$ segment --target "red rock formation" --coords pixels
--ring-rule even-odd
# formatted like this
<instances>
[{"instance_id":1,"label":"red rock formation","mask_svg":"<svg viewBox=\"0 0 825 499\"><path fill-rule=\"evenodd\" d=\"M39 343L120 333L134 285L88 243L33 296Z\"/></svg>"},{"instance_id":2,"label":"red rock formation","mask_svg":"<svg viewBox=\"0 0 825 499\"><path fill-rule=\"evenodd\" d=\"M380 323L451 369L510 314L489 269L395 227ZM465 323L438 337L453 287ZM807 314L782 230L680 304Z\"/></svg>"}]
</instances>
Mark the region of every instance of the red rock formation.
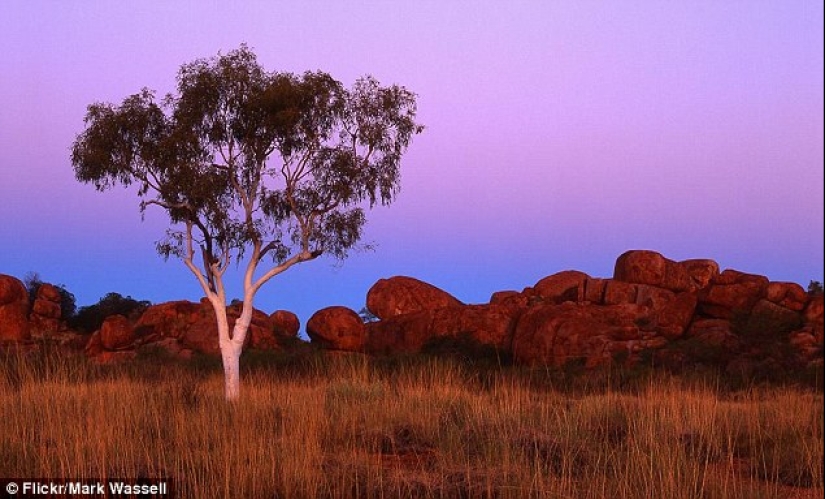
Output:
<instances>
[{"instance_id":1,"label":"red rock formation","mask_svg":"<svg viewBox=\"0 0 825 499\"><path fill-rule=\"evenodd\" d=\"M142 314L135 325L136 334L142 337L148 337L146 341L150 341L163 338L176 338L183 347L211 355L218 355L220 352L216 319L212 305L204 298L200 303L185 301L178 301L163 303L151 306ZM247 333L246 346L257 349L280 349L275 332L275 322L263 312L255 310ZM227 317L230 333L241 312L241 305L237 304L227 307Z\"/></svg>"},{"instance_id":2,"label":"red rock formation","mask_svg":"<svg viewBox=\"0 0 825 499\"><path fill-rule=\"evenodd\" d=\"M101 344L104 350L112 351L125 349L133 345L135 338L134 330L128 319L121 315L114 315L106 318L101 326L99 335Z\"/></svg>"},{"instance_id":3,"label":"red rock formation","mask_svg":"<svg viewBox=\"0 0 825 499\"><path fill-rule=\"evenodd\" d=\"M61 306L61 302L62 298L57 287L51 284L43 283L37 289L36 296L29 319L33 331L42 334L48 335L57 332L60 328L60 321L62 313Z\"/></svg>"},{"instance_id":4,"label":"red rock formation","mask_svg":"<svg viewBox=\"0 0 825 499\"><path fill-rule=\"evenodd\" d=\"M207 312L201 304L183 300L156 304L147 308L136 322L135 327L136 335L163 338L161 337L181 338L191 326L195 322L199 320L201 315Z\"/></svg>"},{"instance_id":5,"label":"red rock formation","mask_svg":"<svg viewBox=\"0 0 825 499\"><path fill-rule=\"evenodd\" d=\"M579 297L579 290L583 287L584 283L589 277L586 273L573 270L559 272L546 277L537 282L533 287L535 294L541 297L546 301L557 303L561 303L565 301L577 301Z\"/></svg>"},{"instance_id":6,"label":"red rock formation","mask_svg":"<svg viewBox=\"0 0 825 499\"><path fill-rule=\"evenodd\" d=\"M367 353L383 355L413 353L420 351L430 338L430 329L432 321L431 311L419 311L402 315L398 315L376 322L366 324L367 331L365 349Z\"/></svg>"},{"instance_id":7,"label":"red rock formation","mask_svg":"<svg viewBox=\"0 0 825 499\"><path fill-rule=\"evenodd\" d=\"M380 319L387 319L391 317L419 311L450 307L458 307L464 304L448 293L432 285L410 277L396 276L388 279L381 279L374 284L367 293L367 309Z\"/></svg>"},{"instance_id":8,"label":"red rock formation","mask_svg":"<svg viewBox=\"0 0 825 499\"><path fill-rule=\"evenodd\" d=\"M732 332L732 327L730 321L723 319L696 319L690 326L686 334L687 337L695 339L705 344L713 346L721 346L733 350L739 347L740 343L740 339Z\"/></svg>"},{"instance_id":9,"label":"red rock formation","mask_svg":"<svg viewBox=\"0 0 825 499\"><path fill-rule=\"evenodd\" d=\"M447 337L470 339L481 345L491 346L502 351L509 351L513 332L514 322L518 309L504 304L492 304L490 305L472 305L415 312L368 324L368 335L366 351L381 354L401 352L410 353L418 352L433 339Z\"/></svg>"},{"instance_id":10,"label":"red rock formation","mask_svg":"<svg viewBox=\"0 0 825 499\"><path fill-rule=\"evenodd\" d=\"M296 315L292 312L284 310L279 310L272 313L269 318L273 325L275 335L279 337L289 338L293 338L297 336L300 328L300 321Z\"/></svg>"},{"instance_id":11,"label":"red rock formation","mask_svg":"<svg viewBox=\"0 0 825 499\"><path fill-rule=\"evenodd\" d=\"M767 277L749 274L727 269L716 277L710 285L700 291L698 295L699 301L699 311L706 316L717 318L730 319L736 314L749 314L754 305L764 296L769 283Z\"/></svg>"},{"instance_id":12,"label":"red rock formation","mask_svg":"<svg viewBox=\"0 0 825 499\"><path fill-rule=\"evenodd\" d=\"M638 284L629 283L613 279L607 279L604 283L604 291L602 304L607 305L613 305L620 304L635 303L637 298L638 288Z\"/></svg>"},{"instance_id":13,"label":"red rock formation","mask_svg":"<svg viewBox=\"0 0 825 499\"><path fill-rule=\"evenodd\" d=\"M663 288L674 292L689 291L696 291L708 285L719 272L718 264L712 260L696 259L677 262L666 258L657 252L645 250L632 250L624 253L616 261L614 272L614 279L621 281L638 284L644 284Z\"/></svg>"},{"instance_id":14,"label":"red rock formation","mask_svg":"<svg viewBox=\"0 0 825 499\"><path fill-rule=\"evenodd\" d=\"M25 341L31 339L29 323L27 317L29 305L28 293L23 283L17 279L11 276L0 274L0 341Z\"/></svg>"},{"instance_id":15,"label":"red rock formation","mask_svg":"<svg viewBox=\"0 0 825 499\"><path fill-rule=\"evenodd\" d=\"M604 304L605 298L605 292L606 286L609 280L598 278L590 278L585 281L583 288L584 288L583 294L579 297L581 302L599 305Z\"/></svg>"},{"instance_id":16,"label":"red rock formation","mask_svg":"<svg viewBox=\"0 0 825 499\"><path fill-rule=\"evenodd\" d=\"M797 312L801 312L805 307L809 299L807 292L799 284L784 282L770 282L766 287L766 299L771 302Z\"/></svg>"},{"instance_id":17,"label":"red rock formation","mask_svg":"<svg viewBox=\"0 0 825 499\"><path fill-rule=\"evenodd\" d=\"M695 294L690 292L684 292L674 295L673 298L654 309L656 328L657 333L668 340L673 340L682 336L690 325L695 313L697 302L697 298Z\"/></svg>"},{"instance_id":18,"label":"red rock formation","mask_svg":"<svg viewBox=\"0 0 825 499\"><path fill-rule=\"evenodd\" d=\"M689 277L691 282L690 287L690 291L697 291L709 285L716 277L720 271L718 263L713 260L707 259L691 259L678 262L678 265L683 268Z\"/></svg>"},{"instance_id":19,"label":"red rock formation","mask_svg":"<svg viewBox=\"0 0 825 499\"><path fill-rule=\"evenodd\" d=\"M619 256L615 264L613 278L618 281L639 284L645 284L661 287L665 279L667 263L667 259L657 252L644 250L632 250L626 252Z\"/></svg>"},{"instance_id":20,"label":"red rock formation","mask_svg":"<svg viewBox=\"0 0 825 499\"><path fill-rule=\"evenodd\" d=\"M366 328L360 316L349 308L341 306L333 306L317 311L308 321L306 327L307 332L312 341L320 344L327 348L332 349L358 352L364 350L366 339Z\"/></svg>"},{"instance_id":21,"label":"red rock formation","mask_svg":"<svg viewBox=\"0 0 825 499\"><path fill-rule=\"evenodd\" d=\"M653 335L644 336L637 323L638 319L647 315L647 308L634 304L599 306L579 305L568 302L560 305L540 305L531 308L522 315L516 326L513 338L512 351L515 362L537 364L562 365L572 360L593 358L592 364L599 364L611 354L611 349L615 350L614 342L625 342L652 338Z\"/></svg>"}]
</instances>

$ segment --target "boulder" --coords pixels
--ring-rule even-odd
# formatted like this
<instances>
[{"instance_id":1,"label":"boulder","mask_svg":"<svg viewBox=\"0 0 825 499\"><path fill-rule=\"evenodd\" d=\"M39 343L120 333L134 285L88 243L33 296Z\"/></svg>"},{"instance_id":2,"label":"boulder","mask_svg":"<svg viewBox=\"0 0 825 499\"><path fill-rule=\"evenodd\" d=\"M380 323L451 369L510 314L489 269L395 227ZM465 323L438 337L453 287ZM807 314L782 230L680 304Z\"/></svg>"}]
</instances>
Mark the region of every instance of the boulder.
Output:
<instances>
[{"instance_id":1,"label":"boulder","mask_svg":"<svg viewBox=\"0 0 825 499\"><path fill-rule=\"evenodd\" d=\"M95 357L101 354L104 350L101 339L100 330L96 331L96 332L89 336L88 340L84 348L84 353L89 357Z\"/></svg>"},{"instance_id":2,"label":"boulder","mask_svg":"<svg viewBox=\"0 0 825 499\"><path fill-rule=\"evenodd\" d=\"M557 303L561 303L565 301L579 301L579 290L583 287L584 283L589 277L586 273L573 270L567 270L546 277L537 282L533 287L534 293L541 297L546 301Z\"/></svg>"},{"instance_id":3,"label":"boulder","mask_svg":"<svg viewBox=\"0 0 825 499\"><path fill-rule=\"evenodd\" d=\"M37 298L35 301L32 308L32 314L47 319L59 319L61 316L61 308L60 303L58 303Z\"/></svg>"},{"instance_id":4,"label":"boulder","mask_svg":"<svg viewBox=\"0 0 825 499\"><path fill-rule=\"evenodd\" d=\"M103 322L100 329L100 340L102 348L110 351L121 350L132 346L135 340L134 330L127 318L121 315L114 315L106 318Z\"/></svg>"},{"instance_id":5,"label":"boulder","mask_svg":"<svg viewBox=\"0 0 825 499\"><path fill-rule=\"evenodd\" d=\"M810 298L808 303L803 312L803 318L806 324L817 325L822 327L825 316L825 300L822 300L825 296L821 295L817 295Z\"/></svg>"},{"instance_id":6,"label":"boulder","mask_svg":"<svg viewBox=\"0 0 825 499\"><path fill-rule=\"evenodd\" d=\"M366 350L371 353L380 354L414 353L420 351L429 343L438 338L459 338L463 340L470 340L480 345L490 346L501 351L509 351L516 317L520 314L522 310L507 303L499 303L488 305L473 305L416 312L395 317L366 325L369 331Z\"/></svg>"},{"instance_id":7,"label":"boulder","mask_svg":"<svg viewBox=\"0 0 825 499\"><path fill-rule=\"evenodd\" d=\"M656 332L660 335L668 340L673 340L682 336L690 325L695 313L698 301L695 293L689 292L683 292L675 295L669 300L663 303L659 306L654 307L653 312L655 316Z\"/></svg>"},{"instance_id":8,"label":"boulder","mask_svg":"<svg viewBox=\"0 0 825 499\"><path fill-rule=\"evenodd\" d=\"M587 278L583 286L584 290L579 301L592 304L603 304L605 299L605 292L606 286L609 280L597 278Z\"/></svg>"},{"instance_id":9,"label":"boulder","mask_svg":"<svg viewBox=\"0 0 825 499\"><path fill-rule=\"evenodd\" d=\"M30 316L29 317L32 332L44 335L49 335L57 332L60 328L60 320L62 315L61 302L62 298L57 287L51 284L43 283L38 287Z\"/></svg>"},{"instance_id":10,"label":"boulder","mask_svg":"<svg viewBox=\"0 0 825 499\"><path fill-rule=\"evenodd\" d=\"M366 331L365 352L376 355L389 355L419 352L431 337L432 311L419 311L402 315L398 315L376 322L366 324Z\"/></svg>"},{"instance_id":11,"label":"boulder","mask_svg":"<svg viewBox=\"0 0 825 499\"><path fill-rule=\"evenodd\" d=\"M809 299L807 292L799 284L787 282L770 282L766 287L765 297L768 301L797 312L803 311Z\"/></svg>"},{"instance_id":12,"label":"boulder","mask_svg":"<svg viewBox=\"0 0 825 499\"><path fill-rule=\"evenodd\" d=\"M275 324L269 315L257 309L253 309L251 319L245 342L245 346L259 350L276 350L280 348L276 335ZM227 314L229 329L231 333L242 312L242 303L237 303L227 307ZM214 310L208 300L202 300L202 306L208 308L207 314L210 318L213 325L213 331L216 339L217 337L217 328Z\"/></svg>"},{"instance_id":13,"label":"boulder","mask_svg":"<svg viewBox=\"0 0 825 499\"><path fill-rule=\"evenodd\" d=\"M771 302L763 298L756 303L747 319L744 330L739 333L762 338L774 336L778 339L784 338L786 334L801 327L803 323L801 314Z\"/></svg>"},{"instance_id":14,"label":"boulder","mask_svg":"<svg viewBox=\"0 0 825 499\"><path fill-rule=\"evenodd\" d=\"M210 306L208 310L204 310L201 314L195 316L194 319L177 339L182 347L205 354L215 356L220 355L220 346L216 320ZM248 345L251 340L252 333L248 331L245 345ZM230 334L232 329L230 325Z\"/></svg>"},{"instance_id":15,"label":"boulder","mask_svg":"<svg viewBox=\"0 0 825 499\"><path fill-rule=\"evenodd\" d=\"M690 338L694 338L702 343L712 346L720 346L732 350L738 349L740 345L740 340L732 331L732 326L730 321L722 319L697 319L691 324L686 333L686 337Z\"/></svg>"},{"instance_id":16,"label":"boulder","mask_svg":"<svg viewBox=\"0 0 825 499\"><path fill-rule=\"evenodd\" d=\"M661 286L664 281L666 272L667 262L666 258L659 253L653 251L643 250L631 250L620 255L615 263L613 279L617 281L639 284L646 284L654 286Z\"/></svg>"},{"instance_id":17,"label":"boulder","mask_svg":"<svg viewBox=\"0 0 825 499\"><path fill-rule=\"evenodd\" d=\"M318 311L308 320L306 327L307 334L313 342L329 349L359 352L364 350L366 339L366 328L361 318L355 311L343 306L331 306Z\"/></svg>"},{"instance_id":18,"label":"boulder","mask_svg":"<svg viewBox=\"0 0 825 499\"><path fill-rule=\"evenodd\" d=\"M623 254L617 259L614 270L614 279L625 282L655 286L675 292L690 291L696 291L707 286L719 272L718 264L714 260L700 259L687 260L680 262L675 262L654 251L642 250L631 250Z\"/></svg>"},{"instance_id":19,"label":"boulder","mask_svg":"<svg viewBox=\"0 0 825 499\"><path fill-rule=\"evenodd\" d=\"M604 283L603 305L610 305L636 303L638 290L638 285L613 279L606 279Z\"/></svg>"},{"instance_id":20,"label":"boulder","mask_svg":"<svg viewBox=\"0 0 825 499\"><path fill-rule=\"evenodd\" d=\"M728 269L718 275L711 284L698 293L699 305L699 310L702 314L714 318L731 319L737 314L749 314L754 305L765 295L765 291L768 285L768 279L763 276L748 274Z\"/></svg>"},{"instance_id":21,"label":"boulder","mask_svg":"<svg viewBox=\"0 0 825 499\"><path fill-rule=\"evenodd\" d=\"M697 291L706 287L719 275L720 271L718 263L713 260L707 259L690 259L679 262L678 264L686 273L689 277L690 281L690 291Z\"/></svg>"},{"instance_id":22,"label":"boulder","mask_svg":"<svg viewBox=\"0 0 825 499\"><path fill-rule=\"evenodd\" d=\"M648 285L640 284L636 286L636 294L635 303L638 305L643 305L657 311L661 309L667 304L674 299L675 293L667 289Z\"/></svg>"},{"instance_id":23,"label":"boulder","mask_svg":"<svg viewBox=\"0 0 825 499\"><path fill-rule=\"evenodd\" d=\"M520 318L514 332L512 351L514 360L519 363L562 365L569 361L577 359L595 359L588 364L601 364L609 353L613 341L628 341L641 339L642 335L637 323L650 312L646 307L633 304L599 306L589 305L581 305L568 302L558 305L547 304L530 308Z\"/></svg>"},{"instance_id":24,"label":"boulder","mask_svg":"<svg viewBox=\"0 0 825 499\"><path fill-rule=\"evenodd\" d=\"M162 303L148 307L135 324L135 334L147 341L153 341L164 338L176 338L184 348L211 355L220 355L220 350L216 318L212 304L205 297L199 304L185 300ZM280 349L275 332L275 323L268 315L258 310L254 309L244 345L256 349ZM230 333L241 313L241 304L234 304L226 308L228 325Z\"/></svg>"},{"instance_id":25,"label":"boulder","mask_svg":"<svg viewBox=\"0 0 825 499\"><path fill-rule=\"evenodd\" d=\"M459 307L464 304L448 293L432 285L410 277L396 276L386 279L380 279L369 290L367 296L367 309L380 319L387 319L394 316L425 310L434 310L440 308Z\"/></svg>"},{"instance_id":26,"label":"boulder","mask_svg":"<svg viewBox=\"0 0 825 499\"><path fill-rule=\"evenodd\" d=\"M292 312L284 310L278 310L270 314L269 318L273 326L275 335L284 338L292 338L297 337L300 327L300 321L297 316L297 315Z\"/></svg>"},{"instance_id":27,"label":"boulder","mask_svg":"<svg viewBox=\"0 0 825 499\"><path fill-rule=\"evenodd\" d=\"M694 286L693 279L682 265L669 259L665 259L665 274L662 282L660 286L661 287L674 292L679 292L683 291L694 290Z\"/></svg>"},{"instance_id":28,"label":"boulder","mask_svg":"<svg viewBox=\"0 0 825 499\"><path fill-rule=\"evenodd\" d=\"M810 330L817 340L820 345L823 343L824 329L823 318L825 306L823 306L823 295L819 295L811 297L811 298L803 312L802 317L806 328Z\"/></svg>"},{"instance_id":29,"label":"boulder","mask_svg":"<svg viewBox=\"0 0 825 499\"><path fill-rule=\"evenodd\" d=\"M471 305L453 309L441 309L432 312L431 328L429 332L429 337L436 337L465 335L480 344L492 346L500 350L509 350L511 345L513 329L513 310L503 305Z\"/></svg>"},{"instance_id":30,"label":"boulder","mask_svg":"<svg viewBox=\"0 0 825 499\"><path fill-rule=\"evenodd\" d=\"M36 299L44 300L51 302L60 303L62 299L59 289L55 286L47 283L42 283L38 288L36 294Z\"/></svg>"},{"instance_id":31,"label":"boulder","mask_svg":"<svg viewBox=\"0 0 825 499\"><path fill-rule=\"evenodd\" d=\"M25 341L31 338L28 317L27 319L29 304L28 293L23 283L19 280L11 276L0 274L0 341Z\"/></svg>"},{"instance_id":32,"label":"boulder","mask_svg":"<svg viewBox=\"0 0 825 499\"><path fill-rule=\"evenodd\" d=\"M181 338L192 325L199 320L201 315L209 313L201 303L196 303L185 300L153 304L145 310L134 325L135 331L139 336L145 336L163 338Z\"/></svg>"},{"instance_id":33,"label":"boulder","mask_svg":"<svg viewBox=\"0 0 825 499\"><path fill-rule=\"evenodd\" d=\"M493 293L490 298L489 303L492 304L502 304L514 299L519 299L524 298L524 302L526 306L526 298L520 292L513 290L506 290L504 291L498 291Z\"/></svg>"}]
</instances>

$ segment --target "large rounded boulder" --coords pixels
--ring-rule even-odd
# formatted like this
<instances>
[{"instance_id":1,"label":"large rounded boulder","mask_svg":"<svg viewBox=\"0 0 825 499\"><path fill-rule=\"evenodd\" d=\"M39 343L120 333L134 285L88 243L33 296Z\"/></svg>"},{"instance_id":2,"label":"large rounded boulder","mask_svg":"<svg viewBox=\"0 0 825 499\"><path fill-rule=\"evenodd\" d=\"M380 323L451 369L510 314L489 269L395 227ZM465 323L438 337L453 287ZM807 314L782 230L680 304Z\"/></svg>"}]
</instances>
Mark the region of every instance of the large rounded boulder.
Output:
<instances>
[{"instance_id":1,"label":"large rounded boulder","mask_svg":"<svg viewBox=\"0 0 825 499\"><path fill-rule=\"evenodd\" d=\"M401 276L396 276L386 279L380 279L369 289L367 296L367 307L370 312L380 319L384 320L392 317L421 311L452 307L459 307L464 304L448 293L430 284L411 277Z\"/></svg>"},{"instance_id":2,"label":"large rounded boulder","mask_svg":"<svg viewBox=\"0 0 825 499\"><path fill-rule=\"evenodd\" d=\"M349 308L341 306L331 306L318 311L307 321L306 330L312 342L329 349L360 352L364 349L366 332L366 328L360 316Z\"/></svg>"},{"instance_id":3,"label":"large rounded boulder","mask_svg":"<svg viewBox=\"0 0 825 499\"><path fill-rule=\"evenodd\" d=\"M537 282L533 287L534 293L540 296L545 300L556 303L560 303L566 301L579 301L580 292L583 295L585 281L591 277L582 272L573 270L567 270L546 277Z\"/></svg>"},{"instance_id":4,"label":"large rounded boulder","mask_svg":"<svg viewBox=\"0 0 825 499\"><path fill-rule=\"evenodd\" d=\"M29 305L28 292L21 281L11 276L0 274L0 341L24 341L30 339L30 330L27 316Z\"/></svg>"},{"instance_id":5,"label":"large rounded boulder","mask_svg":"<svg viewBox=\"0 0 825 499\"><path fill-rule=\"evenodd\" d=\"M270 314L269 318L273 325L275 336L282 338L293 338L297 337L300 327L300 321L297 315L290 311L284 310L278 310Z\"/></svg>"},{"instance_id":6,"label":"large rounded boulder","mask_svg":"<svg viewBox=\"0 0 825 499\"><path fill-rule=\"evenodd\" d=\"M106 318L102 324L100 330L100 339L103 349L113 351L131 347L135 339L134 330L127 318L121 315L113 315Z\"/></svg>"}]
</instances>

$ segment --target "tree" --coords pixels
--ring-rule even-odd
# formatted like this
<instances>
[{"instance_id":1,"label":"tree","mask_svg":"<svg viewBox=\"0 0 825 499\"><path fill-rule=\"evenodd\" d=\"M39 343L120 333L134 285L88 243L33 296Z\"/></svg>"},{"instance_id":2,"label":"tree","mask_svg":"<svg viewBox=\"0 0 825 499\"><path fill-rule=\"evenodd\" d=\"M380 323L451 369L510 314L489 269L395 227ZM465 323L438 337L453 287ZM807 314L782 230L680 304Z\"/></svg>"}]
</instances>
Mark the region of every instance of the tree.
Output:
<instances>
[{"instance_id":1,"label":"tree","mask_svg":"<svg viewBox=\"0 0 825 499\"><path fill-rule=\"evenodd\" d=\"M365 208L390 204L398 193L400 161L413 136L424 129L416 121L416 95L398 85L383 87L370 75L357 80L350 90L324 72L308 72L301 75L264 71L251 50L244 45L230 53L182 65L177 75L177 93L158 101L149 89L128 97L119 105L96 103L88 107L84 129L72 145L72 162L77 180L93 184L100 191L119 185L137 185L141 212L151 206L165 210L172 225L156 248L163 257L178 256L197 279L216 314L220 347L225 375L225 394L228 401L239 398L239 359L252 315L254 296L265 282L295 265L327 254L342 259L359 243L365 221ZM242 311L231 332L228 327L224 275L232 262L244 262Z\"/></svg>"},{"instance_id":2,"label":"tree","mask_svg":"<svg viewBox=\"0 0 825 499\"><path fill-rule=\"evenodd\" d=\"M144 300L139 301L129 296L124 297L118 293L114 292L110 292L101 298L96 304L87 306L80 307L76 314L69 320L69 325L73 328L80 331L88 333L92 333L100 329L102 324L106 318L115 315L121 315L135 321L152 303Z\"/></svg>"}]
</instances>

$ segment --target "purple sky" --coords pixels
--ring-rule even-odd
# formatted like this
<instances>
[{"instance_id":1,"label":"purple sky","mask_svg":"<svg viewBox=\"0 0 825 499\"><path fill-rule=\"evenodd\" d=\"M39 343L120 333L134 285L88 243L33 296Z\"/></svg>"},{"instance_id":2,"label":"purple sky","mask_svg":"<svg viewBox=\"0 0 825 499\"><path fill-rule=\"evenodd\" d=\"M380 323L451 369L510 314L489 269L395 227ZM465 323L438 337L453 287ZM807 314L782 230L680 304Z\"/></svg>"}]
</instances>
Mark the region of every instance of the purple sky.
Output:
<instances>
[{"instance_id":1,"label":"purple sky","mask_svg":"<svg viewBox=\"0 0 825 499\"><path fill-rule=\"evenodd\" d=\"M260 293L255 305L266 311L290 308L305 322L314 310L339 303L360 310L372 282L393 275L412 275L439 286L467 302L486 302L493 290L520 289L560 270L577 269L598 277L611 277L615 258L627 249L654 249L673 259L713 258L722 266L802 284L823 279L823 10L822 1L673 2L649 1L605 2L394 2L40 1L10 0L0 5L0 272L23 278L30 271L75 293L79 305L92 304L110 290L155 302L199 298L203 292L179 260L163 261L153 250L166 225L160 212L152 212L141 222L135 194L119 189L102 194L74 180L68 149L82 128L86 105L96 101L117 102L147 86L162 94L173 90L179 65L248 43L266 69L284 71L325 70L349 86L359 75L372 74L384 84L398 83L419 94L419 117L428 129L414 140L402 164L402 192L395 205L372 212L365 240L377 243L377 251L355 255L341 265L325 259L297 267L271 281Z\"/></svg>"}]
</instances>

